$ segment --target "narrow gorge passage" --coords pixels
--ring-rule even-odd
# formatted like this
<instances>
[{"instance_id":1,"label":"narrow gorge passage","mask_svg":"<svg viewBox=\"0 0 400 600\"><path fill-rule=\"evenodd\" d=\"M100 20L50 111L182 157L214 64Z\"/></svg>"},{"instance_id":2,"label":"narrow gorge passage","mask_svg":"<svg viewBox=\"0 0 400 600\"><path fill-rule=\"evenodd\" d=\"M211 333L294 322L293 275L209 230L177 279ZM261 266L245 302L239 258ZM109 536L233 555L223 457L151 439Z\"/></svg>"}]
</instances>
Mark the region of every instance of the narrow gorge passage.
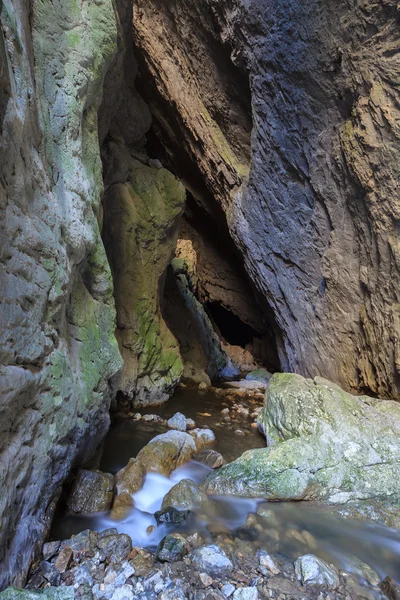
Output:
<instances>
[{"instance_id":1,"label":"narrow gorge passage","mask_svg":"<svg viewBox=\"0 0 400 600\"><path fill-rule=\"evenodd\" d=\"M49 0L5 0L0 7L0 487L0 600L389 600L400 597L400 327L399 164L400 7L397 0L282 0L83 0L78 3Z\"/></svg>"}]
</instances>

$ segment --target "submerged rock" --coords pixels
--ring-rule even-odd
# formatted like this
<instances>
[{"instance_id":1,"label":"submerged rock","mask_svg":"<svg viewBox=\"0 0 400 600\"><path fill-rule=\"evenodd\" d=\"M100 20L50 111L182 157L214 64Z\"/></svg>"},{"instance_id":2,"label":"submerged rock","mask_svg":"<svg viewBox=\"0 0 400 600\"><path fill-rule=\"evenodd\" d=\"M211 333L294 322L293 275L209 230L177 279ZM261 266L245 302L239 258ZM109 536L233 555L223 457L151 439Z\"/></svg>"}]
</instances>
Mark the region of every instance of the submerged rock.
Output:
<instances>
[{"instance_id":1,"label":"submerged rock","mask_svg":"<svg viewBox=\"0 0 400 600\"><path fill-rule=\"evenodd\" d=\"M191 560L197 569L210 575L218 576L227 575L233 570L233 565L222 549L216 545L208 545L210 546L205 546L195 549L190 555Z\"/></svg>"},{"instance_id":2,"label":"submerged rock","mask_svg":"<svg viewBox=\"0 0 400 600\"><path fill-rule=\"evenodd\" d=\"M275 374L271 379L260 420L269 448L246 451L239 459L208 476L202 486L209 493L259 497L275 500L321 499L339 503L355 499L365 499L375 497L389 497L400 494L400 404L393 401L378 400L373 398L352 396L337 386L321 378L310 380L291 374Z\"/></svg>"},{"instance_id":3,"label":"submerged rock","mask_svg":"<svg viewBox=\"0 0 400 600\"><path fill-rule=\"evenodd\" d=\"M185 432L187 427L187 419L182 413L178 412L176 414L167 421L167 424L170 429Z\"/></svg>"},{"instance_id":4,"label":"submerged rock","mask_svg":"<svg viewBox=\"0 0 400 600\"><path fill-rule=\"evenodd\" d=\"M110 474L99 471L80 470L77 474L70 495L67 500L67 513L74 514L88 513L105 511L110 508L113 496L114 481L114 477Z\"/></svg>"},{"instance_id":5,"label":"submerged rock","mask_svg":"<svg viewBox=\"0 0 400 600\"><path fill-rule=\"evenodd\" d=\"M307 554L298 558L295 563L295 571L298 578L303 584L314 585L326 585L330 587L337 588L339 585L339 577L337 572L333 568L317 557L311 554Z\"/></svg>"},{"instance_id":6,"label":"submerged rock","mask_svg":"<svg viewBox=\"0 0 400 600\"><path fill-rule=\"evenodd\" d=\"M196 446L192 437L188 433L172 430L156 436L138 453L137 459L144 467L147 472L157 472L168 477L172 471L189 461L196 452Z\"/></svg>"}]
</instances>

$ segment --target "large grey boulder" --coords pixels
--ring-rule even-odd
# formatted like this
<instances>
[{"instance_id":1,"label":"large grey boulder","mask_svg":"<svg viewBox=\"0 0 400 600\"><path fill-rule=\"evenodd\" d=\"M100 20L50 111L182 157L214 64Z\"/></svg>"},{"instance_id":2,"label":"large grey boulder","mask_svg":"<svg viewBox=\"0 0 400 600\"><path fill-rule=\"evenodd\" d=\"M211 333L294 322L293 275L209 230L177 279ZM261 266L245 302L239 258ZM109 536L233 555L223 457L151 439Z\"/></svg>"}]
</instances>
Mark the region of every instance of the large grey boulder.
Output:
<instances>
[{"instance_id":1,"label":"large grey boulder","mask_svg":"<svg viewBox=\"0 0 400 600\"><path fill-rule=\"evenodd\" d=\"M400 494L400 404L395 402L351 395L332 383L320 378L309 380L293 374L275 374L271 380L260 419L260 425L265 433L269 448L247 451L236 461L209 475L204 484L205 490L210 493L263 497L273 500L321 499L339 503L354 499L363 499L377 497L389 497Z\"/></svg>"}]
</instances>

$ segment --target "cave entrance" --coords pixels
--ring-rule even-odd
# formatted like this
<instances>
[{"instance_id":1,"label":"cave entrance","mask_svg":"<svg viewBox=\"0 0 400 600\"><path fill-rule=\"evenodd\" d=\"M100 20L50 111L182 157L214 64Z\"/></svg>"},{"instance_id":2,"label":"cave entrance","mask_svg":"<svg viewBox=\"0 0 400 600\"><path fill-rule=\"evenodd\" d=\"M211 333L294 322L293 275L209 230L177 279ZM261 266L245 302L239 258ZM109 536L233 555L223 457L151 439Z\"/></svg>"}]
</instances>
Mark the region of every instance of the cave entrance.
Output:
<instances>
[{"instance_id":1,"label":"cave entrance","mask_svg":"<svg viewBox=\"0 0 400 600\"><path fill-rule=\"evenodd\" d=\"M217 302L206 302L205 308L211 319L215 328L216 328L220 335L228 344L244 348L253 342L254 337L256 337L257 333L252 327L245 323L235 314Z\"/></svg>"}]
</instances>

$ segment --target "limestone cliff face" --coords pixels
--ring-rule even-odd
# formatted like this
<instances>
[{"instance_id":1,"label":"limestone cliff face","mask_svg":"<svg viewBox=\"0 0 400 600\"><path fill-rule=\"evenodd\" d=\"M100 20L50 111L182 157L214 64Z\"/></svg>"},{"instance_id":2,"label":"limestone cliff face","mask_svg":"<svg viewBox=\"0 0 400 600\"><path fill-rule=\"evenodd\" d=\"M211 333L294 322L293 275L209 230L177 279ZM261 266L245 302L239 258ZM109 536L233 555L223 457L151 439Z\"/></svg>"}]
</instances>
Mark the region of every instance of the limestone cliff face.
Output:
<instances>
[{"instance_id":1,"label":"limestone cliff face","mask_svg":"<svg viewBox=\"0 0 400 600\"><path fill-rule=\"evenodd\" d=\"M377 5L373 0L329 3L320 0L275 2L268 0L246 1L134 0L134 36L141 62L143 84L155 121L156 132L175 171L185 177L194 197L212 219L222 207L231 235L244 258L248 274L273 311L282 369L312 376L320 374L348 388L397 397L400 368L398 194L400 156L398 86L400 71L398 48L399 6L395 0L387 0Z\"/></svg>"},{"instance_id":2,"label":"limestone cliff face","mask_svg":"<svg viewBox=\"0 0 400 600\"><path fill-rule=\"evenodd\" d=\"M10 582L23 584L29 563L49 525L58 491L72 464L94 450L109 424L108 410L111 396L108 380L121 368L122 363L114 335L115 315L111 276L100 235L97 219L102 189L102 174L97 132L97 110L101 100L104 74L113 57L117 42L117 25L111 0L78 4L35 0L29 7L27 1L4 2L1 11L0 62L1 161L0 170L1 247L0 274L1 303L0 438L0 589Z\"/></svg>"}]
</instances>

